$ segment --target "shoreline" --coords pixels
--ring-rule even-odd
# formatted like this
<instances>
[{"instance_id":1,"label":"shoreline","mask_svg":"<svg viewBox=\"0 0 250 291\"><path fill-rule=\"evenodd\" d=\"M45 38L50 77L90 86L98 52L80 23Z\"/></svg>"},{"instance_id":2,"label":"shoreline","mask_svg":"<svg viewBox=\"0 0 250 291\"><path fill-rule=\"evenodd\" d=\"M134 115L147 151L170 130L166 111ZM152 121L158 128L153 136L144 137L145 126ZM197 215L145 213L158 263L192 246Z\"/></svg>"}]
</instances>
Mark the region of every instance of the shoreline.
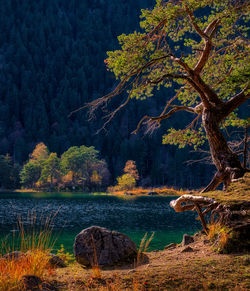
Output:
<instances>
[{"instance_id":1,"label":"shoreline","mask_svg":"<svg viewBox=\"0 0 250 291\"><path fill-rule=\"evenodd\" d=\"M79 194L98 195L102 195L122 197L139 197L144 196L148 197L173 196L181 196L181 195L189 193L189 194L199 192L196 190L177 190L172 187L170 188L163 187L161 188L137 188L130 190L124 190L111 192L107 192L101 191L102 192L95 191L97 192L92 192L76 191L68 191L70 190L64 191L51 191L44 189L30 189L32 188L24 189L0 189L0 196L1 194L2 193L50 193L57 194L55 193L62 194L68 193L75 194Z\"/></svg>"}]
</instances>

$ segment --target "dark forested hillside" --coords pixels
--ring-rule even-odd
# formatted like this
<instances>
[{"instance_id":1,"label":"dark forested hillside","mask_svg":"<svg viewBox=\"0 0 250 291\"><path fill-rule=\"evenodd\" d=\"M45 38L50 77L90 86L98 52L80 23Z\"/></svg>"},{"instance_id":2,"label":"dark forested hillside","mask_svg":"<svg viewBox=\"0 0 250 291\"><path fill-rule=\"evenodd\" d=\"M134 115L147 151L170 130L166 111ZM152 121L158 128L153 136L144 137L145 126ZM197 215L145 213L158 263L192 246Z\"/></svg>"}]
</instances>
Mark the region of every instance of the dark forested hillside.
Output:
<instances>
[{"instance_id":1,"label":"dark forested hillside","mask_svg":"<svg viewBox=\"0 0 250 291\"><path fill-rule=\"evenodd\" d=\"M134 130L139 119L147 112L157 115L160 105L165 103L164 94L167 94L167 89L157 93L158 97L153 100L141 101L140 108L133 102L121 113L116 116L113 123L108 126L108 131L96 134L96 130L102 126L103 122L102 115L98 112L96 119L89 123L85 110L74 114L68 118L69 113L87 102L108 92L114 87L116 81L111 73L106 71L104 60L106 56L106 51L115 49L118 45L116 38L119 34L131 32L138 28L138 19L141 8L152 7L155 1L151 0L121 0L117 1L109 0L35 0L10 0L0 2L0 155L10 154L16 163L23 164L38 142L43 142L50 148L51 152L56 152L60 155L71 146L78 145L95 146L106 161L113 178L120 175L127 159L135 160L142 179L141 183L153 185L169 184L184 187L198 187L205 184L212 175L212 171L202 165L188 166L183 165L184 161L192 158L188 153L189 149L178 149L173 146L162 145L162 136L165 132L164 125L152 136L143 136L143 132L136 136L129 134ZM186 115L179 115L170 121L175 127L180 127L183 121L187 121Z\"/></svg>"}]
</instances>

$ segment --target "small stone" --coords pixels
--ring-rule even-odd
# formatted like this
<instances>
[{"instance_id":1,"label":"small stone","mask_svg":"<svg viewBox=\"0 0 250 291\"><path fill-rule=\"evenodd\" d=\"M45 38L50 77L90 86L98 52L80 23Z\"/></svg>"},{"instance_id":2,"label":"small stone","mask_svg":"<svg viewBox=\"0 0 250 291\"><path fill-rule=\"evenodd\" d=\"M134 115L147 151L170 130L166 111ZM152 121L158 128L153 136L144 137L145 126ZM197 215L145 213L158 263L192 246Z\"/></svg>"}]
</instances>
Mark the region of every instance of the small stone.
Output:
<instances>
[{"instance_id":1,"label":"small stone","mask_svg":"<svg viewBox=\"0 0 250 291\"><path fill-rule=\"evenodd\" d=\"M176 244L175 243L171 243L164 248L165 250L169 249L176 248Z\"/></svg>"},{"instance_id":2,"label":"small stone","mask_svg":"<svg viewBox=\"0 0 250 291\"><path fill-rule=\"evenodd\" d=\"M49 262L52 267L61 268L63 268L67 266L63 260L58 256L53 254L50 254L50 257Z\"/></svg>"},{"instance_id":3,"label":"small stone","mask_svg":"<svg viewBox=\"0 0 250 291\"><path fill-rule=\"evenodd\" d=\"M194 242L194 241L193 237L187 234L185 234L183 235L182 246L185 246L189 244Z\"/></svg>"},{"instance_id":4,"label":"small stone","mask_svg":"<svg viewBox=\"0 0 250 291\"><path fill-rule=\"evenodd\" d=\"M130 270L127 272L127 274L131 274L136 272L136 270Z\"/></svg>"},{"instance_id":5,"label":"small stone","mask_svg":"<svg viewBox=\"0 0 250 291\"><path fill-rule=\"evenodd\" d=\"M51 284L47 282L43 282L42 285L42 290L40 291L57 291L58 289L56 287Z\"/></svg>"},{"instance_id":6,"label":"small stone","mask_svg":"<svg viewBox=\"0 0 250 291\"><path fill-rule=\"evenodd\" d=\"M243 259L243 263L242 261L243 265L248 266L250 265L250 257L246 257L244 258Z\"/></svg>"},{"instance_id":7,"label":"small stone","mask_svg":"<svg viewBox=\"0 0 250 291\"><path fill-rule=\"evenodd\" d=\"M22 285L23 283L24 290L31 291L41 290L41 285L42 281L40 277L32 275L23 275L21 279Z\"/></svg>"},{"instance_id":8,"label":"small stone","mask_svg":"<svg viewBox=\"0 0 250 291\"><path fill-rule=\"evenodd\" d=\"M147 194L147 195L152 196L158 195L158 193L154 191L149 191Z\"/></svg>"},{"instance_id":9,"label":"small stone","mask_svg":"<svg viewBox=\"0 0 250 291\"><path fill-rule=\"evenodd\" d=\"M193 252L194 250L189 246L185 248L180 252L184 253L182 252Z\"/></svg>"},{"instance_id":10,"label":"small stone","mask_svg":"<svg viewBox=\"0 0 250 291\"><path fill-rule=\"evenodd\" d=\"M18 260L21 256L24 256L24 253L20 251L15 251L8 253L3 256L4 259L14 260Z\"/></svg>"}]
</instances>

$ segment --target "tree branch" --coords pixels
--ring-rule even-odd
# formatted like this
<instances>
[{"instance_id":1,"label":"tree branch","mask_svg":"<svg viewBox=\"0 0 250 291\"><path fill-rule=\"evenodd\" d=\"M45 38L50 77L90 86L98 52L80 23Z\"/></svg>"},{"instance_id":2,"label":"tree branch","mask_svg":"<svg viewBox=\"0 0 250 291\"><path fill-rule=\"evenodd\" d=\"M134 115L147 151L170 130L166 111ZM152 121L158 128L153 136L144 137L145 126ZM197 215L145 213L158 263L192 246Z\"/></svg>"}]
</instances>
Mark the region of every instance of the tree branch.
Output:
<instances>
[{"instance_id":1,"label":"tree branch","mask_svg":"<svg viewBox=\"0 0 250 291\"><path fill-rule=\"evenodd\" d=\"M193 76L193 70L187 65L189 64L187 64L180 58L178 58L172 55L170 58L171 58L171 60L177 63L182 67L183 67L186 72L191 76Z\"/></svg>"},{"instance_id":2,"label":"tree branch","mask_svg":"<svg viewBox=\"0 0 250 291\"><path fill-rule=\"evenodd\" d=\"M211 106L205 94L204 93L204 92L192 79L188 78L187 80L188 82L195 90L200 96L202 102L204 106L204 108L208 109Z\"/></svg>"},{"instance_id":3,"label":"tree branch","mask_svg":"<svg viewBox=\"0 0 250 291\"><path fill-rule=\"evenodd\" d=\"M157 84L168 78L177 79L188 79L188 76L180 74L164 74L163 76L158 78L159 79L152 80L148 80L145 82L153 84Z\"/></svg>"},{"instance_id":4,"label":"tree branch","mask_svg":"<svg viewBox=\"0 0 250 291\"><path fill-rule=\"evenodd\" d=\"M145 120L149 120L151 122L155 122L160 123L161 121L170 117L175 113L179 111L186 111L192 113L196 113L194 110L194 108L185 106L169 105L172 107L173 107L168 113L158 116L154 117L148 116L144 116L140 121L138 124L136 129L131 133L136 134Z\"/></svg>"},{"instance_id":5,"label":"tree branch","mask_svg":"<svg viewBox=\"0 0 250 291\"><path fill-rule=\"evenodd\" d=\"M247 90L249 90L249 82L242 91L230 99L229 101L225 103L225 105L222 110L222 116L221 120L222 120L228 116L233 110L237 108L246 101L250 97L250 93L246 93Z\"/></svg>"},{"instance_id":6,"label":"tree branch","mask_svg":"<svg viewBox=\"0 0 250 291\"><path fill-rule=\"evenodd\" d=\"M192 25L197 33L199 34L201 38L208 39L208 37L206 33L202 31L202 30L198 25L195 19L195 17L193 13L187 6L188 5L185 5L185 9L188 15Z\"/></svg>"},{"instance_id":7,"label":"tree branch","mask_svg":"<svg viewBox=\"0 0 250 291\"><path fill-rule=\"evenodd\" d=\"M205 46L202 53L200 58L194 69L194 72L198 74L200 74L202 70L206 64L209 58L211 50L213 46L211 40L213 33L214 33L219 22L219 20L217 19L215 20L209 24L205 30L205 36L207 37L203 37L205 44ZM210 34L210 36L207 35Z\"/></svg>"}]
</instances>

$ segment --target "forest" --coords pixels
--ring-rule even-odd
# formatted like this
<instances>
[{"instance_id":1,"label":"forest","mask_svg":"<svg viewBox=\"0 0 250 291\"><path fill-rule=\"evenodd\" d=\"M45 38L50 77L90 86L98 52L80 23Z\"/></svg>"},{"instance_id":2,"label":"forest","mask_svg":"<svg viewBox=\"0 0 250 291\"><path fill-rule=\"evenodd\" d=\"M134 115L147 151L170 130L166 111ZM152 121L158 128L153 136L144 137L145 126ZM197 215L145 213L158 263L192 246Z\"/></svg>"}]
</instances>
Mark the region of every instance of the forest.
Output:
<instances>
[{"instance_id":1,"label":"forest","mask_svg":"<svg viewBox=\"0 0 250 291\"><path fill-rule=\"evenodd\" d=\"M191 122L189 114L181 113L162 123L160 128L150 135L140 131L137 135L131 134L136 127L140 119L146 113L154 116L164 104L166 95L173 93L174 87L153 92L156 98L149 98L144 101L134 100L103 130L97 133L104 123L102 111L97 111L94 119L90 123L87 109L70 114L87 103L112 91L118 82L113 74L108 71L104 61L107 57L106 52L119 48L117 36L123 33L130 33L139 28L138 19L142 8L153 8L155 0L138 1L84 0L21 1L1 1L0 19L0 162L4 165L1 169L1 188L15 188L20 186L19 173L23 167L29 160L29 155L40 142L47 145L51 152L60 156L71 147L78 146L94 147L100 154L100 159L104 161L110 174L110 183L114 185L115 179L121 175L126 161L135 160L140 177L138 184L143 186L172 185L180 187L199 188L210 180L216 169L204 158L208 149L206 144L199 151L193 152L192 146L176 146L162 143L162 138L169 127L182 128L184 124ZM244 128L238 128L235 134L229 127L226 131L232 139L244 138ZM247 116L247 106L239 110L243 116ZM203 162L187 164L186 161L201 160ZM113 107L117 106L115 101Z\"/></svg>"}]
</instances>

